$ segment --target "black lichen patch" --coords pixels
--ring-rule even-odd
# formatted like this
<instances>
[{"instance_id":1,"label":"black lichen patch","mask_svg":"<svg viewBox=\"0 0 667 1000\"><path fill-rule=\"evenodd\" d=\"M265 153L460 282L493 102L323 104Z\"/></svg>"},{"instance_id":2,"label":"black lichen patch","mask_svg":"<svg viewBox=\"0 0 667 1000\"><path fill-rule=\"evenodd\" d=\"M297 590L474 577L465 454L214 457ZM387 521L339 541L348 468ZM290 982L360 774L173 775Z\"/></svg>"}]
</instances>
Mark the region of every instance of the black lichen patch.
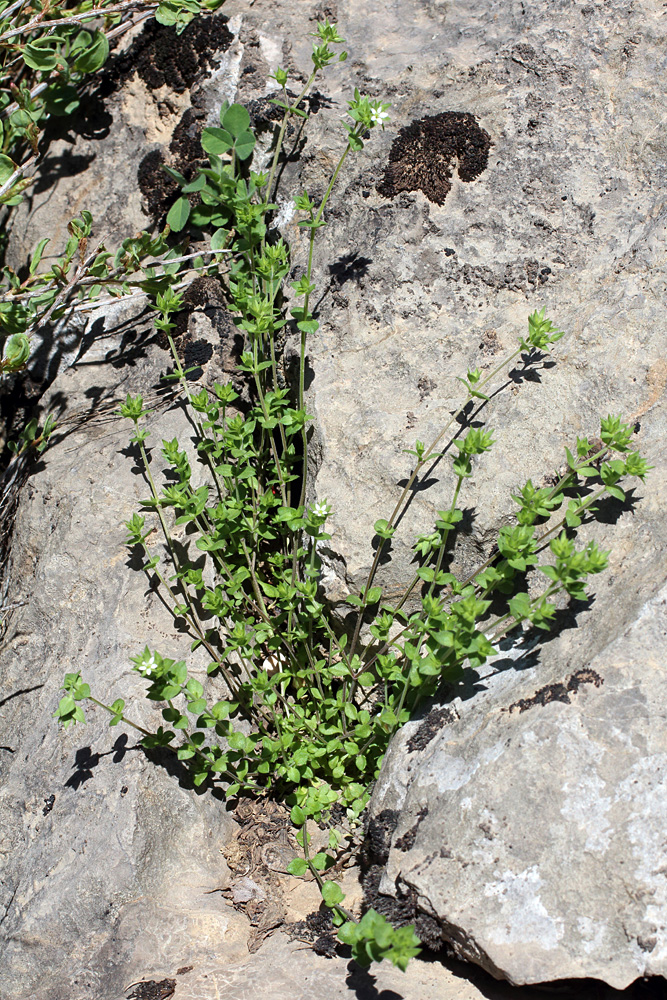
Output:
<instances>
[{"instance_id":1,"label":"black lichen patch","mask_svg":"<svg viewBox=\"0 0 667 1000\"><path fill-rule=\"evenodd\" d=\"M261 131L269 127L280 123L284 116L284 110L274 103L273 99L266 97L262 97L246 102L245 106L251 119L252 128L256 132Z\"/></svg>"},{"instance_id":2,"label":"black lichen patch","mask_svg":"<svg viewBox=\"0 0 667 1000\"><path fill-rule=\"evenodd\" d=\"M382 866L374 866L365 873L362 881L363 899L362 907L365 913L370 907L382 915L396 928L413 924L418 938L430 951L439 952L444 946L441 927L436 919L420 911L417 905L417 894L414 889L407 887L398 890L396 897L380 894L379 887L383 872Z\"/></svg>"},{"instance_id":3,"label":"black lichen patch","mask_svg":"<svg viewBox=\"0 0 667 1000\"><path fill-rule=\"evenodd\" d=\"M183 303L181 309L176 315L175 327L172 332L172 337L176 343L187 333L190 315L197 309L205 310L208 306L224 307L224 294L221 284L215 277L203 276L195 279L188 285L183 295ZM163 350L170 350L167 335L161 332L156 337L156 342ZM233 327L233 321L230 316L230 323ZM234 325L234 332L238 332L236 327Z\"/></svg>"},{"instance_id":4,"label":"black lichen patch","mask_svg":"<svg viewBox=\"0 0 667 1000\"><path fill-rule=\"evenodd\" d=\"M375 864L384 865L388 859L391 845L391 840L399 819L400 811L387 809L381 811L377 816L369 819L365 837L361 852L361 860L363 865L369 867Z\"/></svg>"},{"instance_id":5,"label":"black lichen patch","mask_svg":"<svg viewBox=\"0 0 667 1000\"><path fill-rule=\"evenodd\" d=\"M509 706L508 712L518 709L521 713L537 705L544 706L550 702L557 701L567 704L571 703L571 694L576 693L583 684L593 684L599 688L603 683L603 679L594 671L588 668L577 670L566 682L547 685L537 691L531 698L521 699Z\"/></svg>"},{"instance_id":6,"label":"black lichen patch","mask_svg":"<svg viewBox=\"0 0 667 1000\"><path fill-rule=\"evenodd\" d=\"M178 192L180 186L161 168L165 161L163 150L155 149L147 153L143 158L139 166L137 176L139 187L145 199L147 213L156 221L165 213L168 205Z\"/></svg>"},{"instance_id":7,"label":"black lichen patch","mask_svg":"<svg viewBox=\"0 0 667 1000\"><path fill-rule=\"evenodd\" d=\"M331 958L335 957L337 953L337 941L334 930L331 910L322 908L307 915L305 920L292 923L285 926L285 930L292 940L297 939L310 943L315 953L324 957Z\"/></svg>"},{"instance_id":8,"label":"black lichen patch","mask_svg":"<svg viewBox=\"0 0 667 1000\"><path fill-rule=\"evenodd\" d=\"M177 169L189 179L198 168L200 163L209 163L203 152L201 144L201 135L205 122L205 117L202 111L192 108L187 108L183 114L172 135L169 147L170 156L179 164Z\"/></svg>"},{"instance_id":9,"label":"black lichen patch","mask_svg":"<svg viewBox=\"0 0 667 1000\"><path fill-rule=\"evenodd\" d=\"M215 356L218 376L229 380L238 394L237 408L245 406L249 401L249 384L246 376L237 369L243 348L243 337L227 307L221 283L215 277L203 276L192 281L184 292L182 309L176 314L172 335L179 357L186 368L194 370L187 376L189 380L196 381L202 374L202 367ZM201 325L192 321L193 313L205 314L209 321L203 339L201 335ZM158 331L154 342L164 350L170 350L166 334Z\"/></svg>"},{"instance_id":10,"label":"black lichen patch","mask_svg":"<svg viewBox=\"0 0 667 1000\"><path fill-rule=\"evenodd\" d=\"M267 97L260 97L243 102L250 116L253 130L257 132L262 132L281 123L284 116L284 110L275 103L273 98ZM333 106L331 99L317 91L305 96L297 106L296 101L298 95L288 88L287 93L292 105L308 111L309 116L317 113L323 108L328 108ZM288 139L292 137L296 131L295 127L288 122L286 133Z\"/></svg>"},{"instance_id":11,"label":"black lichen patch","mask_svg":"<svg viewBox=\"0 0 667 1000\"><path fill-rule=\"evenodd\" d=\"M408 741L406 747L409 753L423 750L444 727L456 721L459 717L455 709L446 706L433 709L425 718L417 730Z\"/></svg>"},{"instance_id":12,"label":"black lichen patch","mask_svg":"<svg viewBox=\"0 0 667 1000\"><path fill-rule=\"evenodd\" d=\"M221 283L215 276L202 276L192 280L183 296L183 309L190 311L197 309L203 309L209 306L215 306L224 305L225 301L224 292ZM184 332L182 327L180 332Z\"/></svg>"},{"instance_id":13,"label":"black lichen patch","mask_svg":"<svg viewBox=\"0 0 667 1000\"><path fill-rule=\"evenodd\" d=\"M419 812L413 826L401 837L396 840L395 845L396 849L402 852L406 852L412 849L416 840L417 833L419 826L423 820L428 814L428 807L424 806Z\"/></svg>"},{"instance_id":14,"label":"black lichen patch","mask_svg":"<svg viewBox=\"0 0 667 1000\"><path fill-rule=\"evenodd\" d=\"M149 151L140 163L138 170L138 181L140 189L145 199L146 209L156 223L163 217L180 190L178 183L166 173L163 167L165 163L190 181L208 161L204 157L200 139L204 121L204 114L193 108L187 108L175 129L171 139L168 154L159 149ZM192 195L193 200L198 200L199 195Z\"/></svg>"},{"instance_id":15,"label":"black lichen patch","mask_svg":"<svg viewBox=\"0 0 667 1000\"><path fill-rule=\"evenodd\" d=\"M201 375L201 366L207 363L213 355L213 347L208 341L202 340L197 340L186 344L183 353L183 361L185 369L190 369L195 367L195 372L191 373L194 375L198 373L197 378Z\"/></svg>"},{"instance_id":16,"label":"black lichen patch","mask_svg":"<svg viewBox=\"0 0 667 1000\"><path fill-rule=\"evenodd\" d=\"M165 979L161 981L152 980L139 982L131 985L136 987L133 992L128 994L128 1000L170 1000L174 995L176 987L176 981L173 979Z\"/></svg>"},{"instance_id":17,"label":"black lichen patch","mask_svg":"<svg viewBox=\"0 0 667 1000\"><path fill-rule=\"evenodd\" d=\"M147 21L142 32L134 41L128 50L114 59L108 74L114 83L119 84L136 73L150 89L158 89L166 84L175 92L182 93L193 85L209 67L217 67L220 63L220 56L231 44L233 37L227 26L228 20L224 15L214 15L194 19L179 36L171 27L160 25L154 18Z\"/></svg>"},{"instance_id":18,"label":"black lichen patch","mask_svg":"<svg viewBox=\"0 0 667 1000\"><path fill-rule=\"evenodd\" d=\"M450 190L454 164L458 165L458 175L463 182L471 182L487 168L491 137L479 125L473 115L465 112L445 112L413 122L401 130L392 145L383 180L376 189L385 197L395 197L399 192L421 190L430 201L441 206Z\"/></svg>"}]
</instances>

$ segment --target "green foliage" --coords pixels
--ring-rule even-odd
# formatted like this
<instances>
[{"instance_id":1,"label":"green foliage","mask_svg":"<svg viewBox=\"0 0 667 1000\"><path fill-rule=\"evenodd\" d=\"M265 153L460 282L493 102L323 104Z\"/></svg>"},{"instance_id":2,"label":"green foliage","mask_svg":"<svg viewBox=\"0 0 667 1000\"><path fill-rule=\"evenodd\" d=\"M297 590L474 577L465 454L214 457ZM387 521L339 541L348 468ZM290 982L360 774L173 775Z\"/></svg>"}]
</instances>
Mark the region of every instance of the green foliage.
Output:
<instances>
[{"instance_id":1,"label":"green foliage","mask_svg":"<svg viewBox=\"0 0 667 1000\"><path fill-rule=\"evenodd\" d=\"M407 968L410 959L420 953L420 943L411 926L395 928L381 915L370 908L358 922L348 921L338 929L338 936L341 941L351 947L353 959L362 967L366 968L373 962L379 962L386 958L403 971Z\"/></svg>"},{"instance_id":2,"label":"green foliage","mask_svg":"<svg viewBox=\"0 0 667 1000\"><path fill-rule=\"evenodd\" d=\"M196 15L213 12L222 5L223 0L131 0L120 5L114 0L28 0L24 4L0 0L0 162L0 204L16 205L31 182L26 174L44 150L40 146L46 120L51 116L60 117L73 115L80 106L80 94L88 76L101 70L110 55L109 39L125 32L152 10L160 23L173 26L179 34Z\"/></svg>"},{"instance_id":3,"label":"green foliage","mask_svg":"<svg viewBox=\"0 0 667 1000\"><path fill-rule=\"evenodd\" d=\"M209 658L208 673L225 679L226 696L214 702L208 686L189 673L188 665L146 647L132 662L146 684L146 697L160 706L163 724L151 733L131 722L121 698L105 707L113 725L123 722L141 730L145 748L170 747L190 770L195 786L221 780L228 796L273 792L288 802L304 855L289 866L293 875L313 874L345 942L361 965L387 958L403 970L419 945L412 928L395 929L373 910L356 922L343 906L344 896L338 882L321 874L334 866L341 835L332 830L329 849L310 857L308 823L330 819L333 805L344 808L349 831L359 822L392 735L443 682L454 682L495 654L499 639L523 623L547 630L559 601L584 597L588 578L604 570L607 556L591 541L578 549L575 533L603 497L624 497L620 481L649 471L642 457L630 450L632 431L614 416L601 421L599 449L582 437L554 487L535 487L530 480L516 493L516 524L502 526L490 556L463 581L449 571L450 542L464 519L459 494L495 441L480 415L489 398L483 391L521 355L526 366L542 358L562 336L542 311L533 313L515 349L488 375L475 368L461 378L464 399L432 443L416 442L413 469L389 517L375 520L375 556L363 589L347 598L351 609L344 631L333 620L321 592L321 548L330 539L333 514L327 500L311 503L307 479L310 418L303 399L307 340L320 326L311 306L318 289L313 273L314 240L326 221L326 207L343 164L386 121L388 105L354 93L343 128L341 154L321 200L304 191L294 199L309 246L305 273L295 282L288 317L285 286L291 267L289 249L271 226L276 170L288 120L306 115L304 96L343 40L327 21L315 33L312 74L296 100L288 96L286 71L276 71L284 110L268 175L254 166L255 141L247 111L239 105L223 106L218 127L204 129L201 140L209 162L190 183L170 169L183 191L168 215L171 227L209 241L226 300L245 345L238 368L250 386L252 401L241 409L233 384L196 389L187 379L172 338L173 316L182 307L182 276L162 237L127 240L114 256L102 250L86 267L98 285L120 294L130 289L128 274L148 255L162 255L161 271L148 267L138 286L149 295L173 355L172 373L196 433L194 457L175 439L160 444L167 467L164 484L156 482L148 446L150 412L141 397L128 395L119 412L129 422L149 493L126 525L129 545L139 554L145 572L159 587L176 623ZM387 600L374 578L418 478L433 459L449 454L453 496L432 527L414 541L415 574L398 601ZM77 255L83 263L89 222L74 223L65 258L41 279L32 274L17 299L24 309L61 308L57 289ZM300 341L298 383L292 392L282 381L276 354L276 335L290 322ZM79 702L93 698L79 675L68 674L57 716L65 726L84 720ZM7 323L20 334L29 327L15 302ZM196 561L185 557L173 529L186 530ZM164 538L162 550L152 542L156 525ZM466 433L446 435L460 419ZM471 416L467 409L478 399L482 403Z\"/></svg>"},{"instance_id":4,"label":"green foliage","mask_svg":"<svg viewBox=\"0 0 667 1000\"><path fill-rule=\"evenodd\" d=\"M31 257L28 276L23 279L10 267L0 268L0 375L20 372L29 361L31 338L40 326L61 321L78 311L93 308L107 297L116 298L132 295L162 295L168 310L179 302L171 284L198 274L207 274L216 267L204 263L201 255L182 255L180 247L169 247L167 239L169 230L153 235L144 232L124 240L115 251L108 250L104 244L91 245L93 219L89 212L83 211L80 218L73 219L68 226L69 235L64 252L60 257L49 259L48 270L44 266L49 237L40 240ZM185 263L196 265L189 272L183 268ZM52 427L45 427L47 437ZM31 433L27 427L22 435Z\"/></svg>"},{"instance_id":5,"label":"green foliage","mask_svg":"<svg viewBox=\"0 0 667 1000\"><path fill-rule=\"evenodd\" d=\"M56 421L53 414L49 414L41 428L36 417L30 420L20 434L18 442L8 441L8 449L16 454L21 454L31 448L35 453L40 454L48 447L49 440L56 427Z\"/></svg>"}]
</instances>

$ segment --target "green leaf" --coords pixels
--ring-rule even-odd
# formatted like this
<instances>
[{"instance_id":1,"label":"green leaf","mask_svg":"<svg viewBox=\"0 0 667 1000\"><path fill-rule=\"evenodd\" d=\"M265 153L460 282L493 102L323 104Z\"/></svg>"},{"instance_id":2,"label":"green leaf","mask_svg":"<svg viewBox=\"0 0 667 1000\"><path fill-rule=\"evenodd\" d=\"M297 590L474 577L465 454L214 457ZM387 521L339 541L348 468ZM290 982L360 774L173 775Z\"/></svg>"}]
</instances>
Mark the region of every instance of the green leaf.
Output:
<instances>
[{"instance_id":1,"label":"green leaf","mask_svg":"<svg viewBox=\"0 0 667 1000\"><path fill-rule=\"evenodd\" d=\"M225 111L221 119L221 123L224 129L236 138L240 137L243 133L247 132L250 126L250 116L246 108L239 104L234 104Z\"/></svg>"},{"instance_id":2,"label":"green leaf","mask_svg":"<svg viewBox=\"0 0 667 1000\"><path fill-rule=\"evenodd\" d=\"M70 115L79 107L80 103L79 95L74 87L68 86L54 86L48 88L44 95L44 102L49 113L57 117L64 117Z\"/></svg>"},{"instance_id":3,"label":"green leaf","mask_svg":"<svg viewBox=\"0 0 667 1000\"><path fill-rule=\"evenodd\" d=\"M374 524L374 531L381 537L387 539L392 537L395 532L395 528L389 526L389 522L383 518L377 520Z\"/></svg>"},{"instance_id":4,"label":"green leaf","mask_svg":"<svg viewBox=\"0 0 667 1000\"><path fill-rule=\"evenodd\" d=\"M321 888L321 893L324 902L329 908L341 903L344 900L345 896L339 884L334 881L326 881Z\"/></svg>"},{"instance_id":5,"label":"green leaf","mask_svg":"<svg viewBox=\"0 0 667 1000\"><path fill-rule=\"evenodd\" d=\"M307 862L302 858L295 858L287 865L287 872L292 875L299 877L304 875L308 868Z\"/></svg>"},{"instance_id":6,"label":"green leaf","mask_svg":"<svg viewBox=\"0 0 667 1000\"><path fill-rule=\"evenodd\" d=\"M249 158L253 151L255 146L255 136L250 132L243 132L236 138L234 147L237 157L241 160L245 160Z\"/></svg>"},{"instance_id":7,"label":"green leaf","mask_svg":"<svg viewBox=\"0 0 667 1000\"><path fill-rule=\"evenodd\" d=\"M174 169L164 164L159 165L163 171L170 177L178 183L182 188L187 184L186 178L180 173Z\"/></svg>"},{"instance_id":8,"label":"green leaf","mask_svg":"<svg viewBox=\"0 0 667 1000\"><path fill-rule=\"evenodd\" d=\"M206 176L201 172L194 180L182 186L182 190L184 194L195 193L201 191L206 185Z\"/></svg>"},{"instance_id":9,"label":"green leaf","mask_svg":"<svg viewBox=\"0 0 667 1000\"><path fill-rule=\"evenodd\" d=\"M12 175L17 169L16 165L9 157L4 154L0 154L0 184L4 184Z\"/></svg>"},{"instance_id":10,"label":"green leaf","mask_svg":"<svg viewBox=\"0 0 667 1000\"><path fill-rule=\"evenodd\" d=\"M155 16L158 23L168 26L173 26L178 22L179 13L172 4L166 2L160 4L157 9Z\"/></svg>"},{"instance_id":11,"label":"green leaf","mask_svg":"<svg viewBox=\"0 0 667 1000\"><path fill-rule=\"evenodd\" d=\"M33 253L29 270L31 275L34 274L38 267L45 248L50 241L49 237L46 237L39 241Z\"/></svg>"},{"instance_id":12,"label":"green leaf","mask_svg":"<svg viewBox=\"0 0 667 1000\"><path fill-rule=\"evenodd\" d=\"M229 151L234 144L233 138L226 130L215 127L210 127L202 130L201 139L202 148L208 153L212 155L220 156Z\"/></svg>"},{"instance_id":13,"label":"green leaf","mask_svg":"<svg viewBox=\"0 0 667 1000\"><path fill-rule=\"evenodd\" d=\"M74 63L74 68L77 72L86 73L90 73L98 71L105 63L109 54L109 42L107 37L102 31L96 31L91 43L76 59Z\"/></svg>"},{"instance_id":14,"label":"green leaf","mask_svg":"<svg viewBox=\"0 0 667 1000\"><path fill-rule=\"evenodd\" d=\"M191 206L189 200L185 197L180 197L174 204L169 211L167 217L167 223L174 232L180 232L185 226L190 215Z\"/></svg>"},{"instance_id":15,"label":"green leaf","mask_svg":"<svg viewBox=\"0 0 667 1000\"><path fill-rule=\"evenodd\" d=\"M364 671L358 678L358 682L361 687L370 687L374 684L375 680L374 675L368 671Z\"/></svg>"},{"instance_id":16,"label":"green leaf","mask_svg":"<svg viewBox=\"0 0 667 1000\"><path fill-rule=\"evenodd\" d=\"M218 228L212 235L210 241L210 250L217 251L224 249L229 237L228 231L223 228Z\"/></svg>"},{"instance_id":17,"label":"green leaf","mask_svg":"<svg viewBox=\"0 0 667 1000\"><path fill-rule=\"evenodd\" d=\"M27 336L23 333L15 333L5 342L4 357L4 369L10 371L15 371L22 367L27 361L30 355L30 342Z\"/></svg>"},{"instance_id":18,"label":"green leaf","mask_svg":"<svg viewBox=\"0 0 667 1000\"><path fill-rule=\"evenodd\" d=\"M290 816L292 823L296 826L302 826L306 821L306 816L303 810L300 806L296 805L291 810Z\"/></svg>"},{"instance_id":19,"label":"green leaf","mask_svg":"<svg viewBox=\"0 0 667 1000\"><path fill-rule=\"evenodd\" d=\"M313 319L308 320L304 320L297 323L297 326L299 330L308 334L314 334L318 332L319 326L319 322Z\"/></svg>"},{"instance_id":20,"label":"green leaf","mask_svg":"<svg viewBox=\"0 0 667 1000\"><path fill-rule=\"evenodd\" d=\"M58 62L58 56L57 45L60 40L52 36L48 36L37 39L33 42L28 43L21 54L24 62L32 69L44 72L54 70Z\"/></svg>"}]
</instances>

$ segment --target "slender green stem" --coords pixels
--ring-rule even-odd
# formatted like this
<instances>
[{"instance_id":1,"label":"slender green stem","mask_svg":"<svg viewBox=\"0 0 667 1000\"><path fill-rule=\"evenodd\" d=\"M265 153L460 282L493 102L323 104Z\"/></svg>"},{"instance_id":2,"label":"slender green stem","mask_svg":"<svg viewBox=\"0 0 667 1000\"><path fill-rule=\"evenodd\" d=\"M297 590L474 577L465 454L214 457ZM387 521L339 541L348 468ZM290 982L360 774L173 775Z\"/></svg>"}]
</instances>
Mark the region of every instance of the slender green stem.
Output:
<instances>
[{"instance_id":1,"label":"slender green stem","mask_svg":"<svg viewBox=\"0 0 667 1000\"><path fill-rule=\"evenodd\" d=\"M325 882L320 873L315 867L310 858L307 828L306 830L307 823L304 823L301 828L302 840L302 846L304 854L304 858L310 871L315 879L322 893ZM335 904L333 908L337 910L345 919L355 923L357 922L352 914L346 909L339 904Z\"/></svg>"},{"instance_id":2,"label":"slender green stem","mask_svg":"<svg viewBox=\"0 0 667 1000\"><path fill-rule=\"evenodd\" d=\"M168 332L167 337L170 348L175 364L175 371L178 376L181 387L189 404L191 417L195 425L200 441L208 440L207 436L204 431L203 426L192 403L192 398L188 388L183 369L178 356L172 336ZM213 477L219 497L222 498L222 486L217 472L208 452L205 452L205 459Z\"/></svg>"},{"instance_id":3,"label":"slender green stem","mask_svg":"<svg viewBox=\"0 0 667 1000\"><path fill-rule=\"evenodd\" d=\"M282 120L271 166L267 185L265 191L264 204L268 203L272 193L273 183L288 121L293 112L293 108L297 108L305 96L315 80L317 73L317 69L314 69L301 92L293 105L289 105L289 99L285 88L283 85L283 96L285 103L290 106L285 111Z\"/></svg>"},{"instance_id":4,"label":"slender green stem","mask_svg":"<svg viewBox=\"0 0 667 1000\"><path fill-rule=\"evenodd\" d=\"M448 524L443 531L442 540L439 549L436 564L434 570L434 577L428 593L432 594L435 587L438 575L441 569L442 563L444 556L447 540L452 526ZM455 510L464 477L459 475L458 477L449 513L453 514Z\"/></svg>"},{"instance_id":5,"label":"slender green stem","mask_svg":"<svg viewBox=\"0 0 667 1000\"><path fill-rule=\"evenodd\" d=\"M463 412L468 404L476 396L470 391L463 403L452 415L418 461L405 486L401 493L387 524L387 528L393 528L414 483L421 470L428 462L437 447L452 425ZM350 649L350 657L354 653L358 640L368 593L372 586L378 569L386 540L381 537L366 582L362 597L362 603L357 618L353 640ZM506 358L483 379L475 389L475 393L479 393L504 369L526 349L520 346Z\"/></svg>"},{"instance_id":6,"label":"slender green stem","mask_svg":"<svg viewBox=\"0 0 667 1000\"><path fill-rule=\"evenodd\" d=\"M527 616L516 617L509 612L495 621L484 633L492 644L499 642L506 634L527 619ZM531 607L537 607L539 603L550 598L563 590L563 586L553 582L541 595L531 601ZM509 622L506 626L496 632L492 632L496 627L504 622Z\"/></svg>"},{"instance_id":7,"label":"slender green stem","mask_svg":"<svg viewBox=\"0 0 667 1000\"><path fill-rule=\"evenodd\" d=\"M107 705L93 697L89 695L87 699L113 716L118 716L119 720L125 724L138 731L144 735L150 737L154 735L154 734L129 719L123 714L118 714L112 707Z\"/></svg>"},{"instance_id":8,"label":"slender green stem","mask_svg":"<svg viewBox=\"0 0 667 1000\"><path fill-rule=\"evenodd\" d=\"M283 472L274 437L269 431L267 435L275 466L278 478L281 497L283 505L287 506L287 501L286 486ZM254 378L260 404L264 418L268 424L269 419L269 415L262 386L258 375L255 373Z\"/></svg>"}]
</instances>

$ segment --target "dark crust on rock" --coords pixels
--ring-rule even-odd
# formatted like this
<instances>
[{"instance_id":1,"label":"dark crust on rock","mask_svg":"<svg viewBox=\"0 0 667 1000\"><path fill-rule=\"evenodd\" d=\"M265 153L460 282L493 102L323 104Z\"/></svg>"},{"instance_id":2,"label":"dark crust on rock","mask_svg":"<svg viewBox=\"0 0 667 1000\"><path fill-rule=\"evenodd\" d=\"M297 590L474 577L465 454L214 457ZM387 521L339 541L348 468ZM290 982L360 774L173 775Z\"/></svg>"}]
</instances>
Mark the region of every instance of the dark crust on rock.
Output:
<instances>
[{"instance_id":1,"label":"dark crust on rock","mask_svg":"<svg viewBox=\"0 0 667 1000\"><path fill-rule=\"evenodd\" d=\"M209 16L195 18L179 36L172 27L161 25L153 18L146 22L141 33L133 42L129 49L114 59L109 71L112 81L118 84L136 73L150 89L158 89L166 84L175 92L182 93L197 81L209 67L217 67L220 63L219 55L227 49L234 38L227 26L228 18L220 14Z\"/></svg>"},{"instance_id":2,"label":"dark crust on rock","mask_svg":"<svg viewBox=\"0 0 667 1000\"><path fill-rule=\"evenodd\" d=\"M252 128L257 133L280 124L284 116L284 109L273 102L280 97L260 97L243 102L250 116ZM294 106L308 110L309 116L316 114L323 108L333 107L331 99L317 91L305 96L297 106L296 104L297 94L288 88L287 94ZM285 132L288 138L295 134L295 128L289 121Z\"/></svg>"},{"instance_id":3,"label":"dark crust on rock","mask_svg":"<svg viewBox=\"0 0 667 1000\"><path fill-rule=\"evenodd\" d=\"M428 807L424 806L419 812L413 826L401 837L396 840L395 845L396 849L402 852L407 852L413 847L416 840L417 833L419 826L423 820L428 814Z\"/></svg>"},{"instance_id":4,"label":"dark crust on rock","mask_svg":"<svg viewBox=\"0 0 667 1000\"><path fill-rule=\"evenodd\" d=\"M378 192L387 197L395 197L399 192L421 190L430 201L441 206L450 190L454 161L458 166L458 175L463 182L471 182L487 168L491 139L487 132L480 127L471 113L449 111L415 121L401 130L392 145L383 180L377 187Z\"/></svg>"},{"instance_id":5,"label":"dark crust on rock","mask_svg":"<svg viewBox=\"0 0 667 1000\"><path fill-rule=\"evenodd\" d=\"M556 683L544 686L535 693L531 698L521 699L509 706L508 712L518 709L521 713L537 705L544 706L554 701L571 704L570 694L577 692L581 685L593 683L597 688L603 684L603 680L596 672L589 668L577 670L565 683Z\"/></svg>"},{"instance_id":6,"label":"dark crust on rock","mask_svg":"<svg viewBox=\"0 0 667 1000\"><path fill-rule=\"evenodd\" d=\"M164 161L164 152L158 148L148 152L139 164L137 176L139 187L146 201L146 209L155 220L165 213L166 207L179 190L179 185L161 168Z\"/></svg>"},{"instance_id":7,"label":"dark crust on rock","mask_svg":"<svg viewBox=\"0 0 667 1000\"><path fill-rule=\"evenodd\" d=\"M368 867L376 864L384 865L388 859L391 845L391 840L399 819L400 814L398 810L385 809L369 820L361 853L363 864Z\"/></svg>"},{"instance_id":8,"label":"dark crust on rock","mask_svg":"<svg viewBox=\"0 0 667 1000\"><path fill-rule=\"evenodd\" d=\"M335 957L337 953L337 941L334 930L331 910L323 908L309 913L304 920L289 924L283 928L292 940L297 939L311 943L315 953L324 957L331 958Z\"/></svg>"},{"instance_id":9,"label":"dark crust on rock","mask_svg":"<svg viewBox=\"0 0 667 1000\"><path fill-rule=\"evenodd\" d=\"M132 985L137 987L132 992L128 994L128 1000L169 1000L174 994L176 987L176 979L165 979L159 982L154 980L144 981Z\"/></svg>"},{"instance_id":10,"label":"dark crust on rock","mask_svg":"<svg viewBox=\"0 0 667 1000\"><path fill-rule=\"evenodd\" d=\"M178 183L167 174L163 168L165 161L172 169L179 171L189 182L207 162L203 154L200 139L204 121L203 113L189 107L183 114L175 129L170 142L168 160L163 150L157 149L149 151L140 163L138 170L138 181L140 189L146 201L146 208L156 223L164 216L180 189ZM196 194L192 199L199 200Z\"/></svg>"},{"instance_id":11,"label":"dark crust on rock","mask_svg":"<svg viewBox=\"0 0 667 1000\"><path fill-rule=\"evenodd\" d=\"M444 727L456 721L459 717L455 709L448 706L434 708L424 719L419 727L406 743L406 749L410 753L423 750Z\"/></svg>"},{"instance_id":12,"label":"dark crust on rock","mask_svg":"<svg viewBox=\"0 0 667 1000\"><path fill-rule=\"evenodd\" d=\"M365 874L363 880L363 908L364 912L372 908L382 915L396 928L413 924L417 935L422 943L433 952L439 952L444 945L440 924L436 919L420 911L417 904L417 893L410 886L397 890L397 897L384 895L378 891L383 872L382 866L373 866Z\"/></svg>"},{"instance_id":13,"label":"dark crust on rock","mask_svg":"<svg viewBox=\"0 0 667 1000\"><path fill-rule=\"evenodd\" d=\"M205 309L209 307L225 308L224 294L220 281L211 276L201 276L193 280L187 287L183 295L183 303L181 309L176 315L175 322L176 324L171 337L177 342L187 331L190 314L197 309ZM156 338L156 342L163 350L169 350L169 344L165 333L159 332ZM234 335L238 332L230 313L228 326L230 334Z\"/></svg>"}]
</instances>

